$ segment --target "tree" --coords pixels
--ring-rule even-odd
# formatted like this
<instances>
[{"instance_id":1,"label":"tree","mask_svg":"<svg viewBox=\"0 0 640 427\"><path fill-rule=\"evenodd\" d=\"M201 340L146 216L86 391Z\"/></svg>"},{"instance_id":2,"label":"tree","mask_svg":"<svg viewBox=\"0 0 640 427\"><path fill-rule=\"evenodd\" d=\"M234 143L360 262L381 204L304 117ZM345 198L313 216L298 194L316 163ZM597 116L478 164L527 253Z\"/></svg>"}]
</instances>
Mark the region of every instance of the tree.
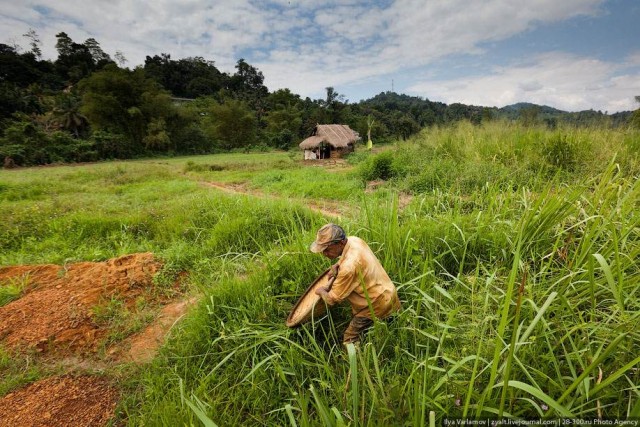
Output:
<instances>
[{"instance_id":1,"label":"tree","mask_svg":"<svg viewBox=\"0 0 640 427\"><path fill-rule=\"evenodd\" d=\"M272 146L283 149L287 149L291 147L297 138L302 124L302 114L297 104L292 105L288 103L285 105L279 104L277 108L272 110L266 115L265 120L267 124L266 130L266 134Z\"/></svg>"},{"instance_id":2,"label":"tree","mask_svg":"<svg viewBox=\"0 0 640 427\"><path fill-rule=\"evenodd\" d=\"M539 122L540 108L536 106L527 107L522 109L520 115L520 119L521 123L525 126L531 126L536 124Z\"/></svg>"},{"instance_id":3,"label":"tree","mask_svg":"<svg viewBox=\"0 0 640 427\"><path fill-rule=\"evenodd\" d=\"M59 74L70 83L74 84L91 73L95 68L95 62L90 50L85 44L79 44L74 42L65 32L61 32L56 35L57 40L56 47L58 53L58 57L55 64Z\"/></svg>"},{"instance_id":4,"label":"tree","mask_svg":"<svg viewBox=\"0 0 640 427\"><path fill-rule=\"evenodd\" d=\"M70 132L77 138L88 129L88 120L80 111L80 99L73 95L63 93L56 97L55 105L52 111L52 121L62 129Z\"/></svg>"},{"instance_id":5,"label":"tree","mask_svg":"<svg viewBox=\"0 0 640 427\"><path fill-rule=\"evenodd\" d=\"M133 71L118 68L115 64L110 64L100 71L94 73L80 82L78 86L81 93L83 103L81 111L87 118L92 127L97 130L123 136L128 143L127 150L118 153L118 157L129 157L143 152L147 149L167 148L167 141L162 134L162 126L169 124L176 114L175 109L171 103L170 96L154 81L146 77L143 69L137 69ZM145 140L149 135L157 137L153 141L149 139Z\"/></svg>"},{"instance_id":6,"label":"tree","mask_svg":"<svg viewBox=\"0 0 640 427\"><path fill-rule=\"evenodd\" d=\"M268 95L268 89L263 85L264 79L263 73L253 66L249 65L242 57L236 64L236 73L231 78L229 84L231 90L236 92L239 94L254 94L259 97Z\"/></svg>"},{"instance_id":7,"label":"tree","mask_svg":"<svg viewBox=\"0 0 640 427\"><path fill-rule=\"evenodd\" d=\"M345 105L344 99L345 99L344 95L340 94L332 87L326 87L326 97L324 101L323 106L327 113L326 121L332 123L341 123L342 121L341 114L340 114Z\"/></svg>"},{"instance_id":8,"label":"tree","mask_svg":"<svg viewBox=\"0 0 640 427\"><path fill-rule=\"evenodd\" d=\"M101 68L108 63L112 61L109 55L104 52L97 41L93 38L88 38L90 39L85 40L84 45L88 50L91 55L96 68Z\"/></svg>"},{"instance_id":9,"label":"tree","mask_svg":"<svg viewBox=\"0 0 640 427\"><path fill-rule=\"evenodd\" d=\"M30 54L19 54L14 48L4 44L0 44L0 81L16 85L20 87L25 88L39 80L42 74L38 69L36 59Z\"/></svg>"},{"instance_id":10,"label":"tree","mask_svg":"<svg viewBox=\"0 0 640 427\"><path fill-rule=\"evenodd\" d=\"M58 56L67 56L71 55L72 51L72 46L73 42L71 38L65 32L61 32L55 35L57 40L55 47L58 52Z\"/></svg>"},{"instance_id":11,"label":"tree","mask_svg":"<svg viewBox=\"0 0 640 427\"><path fill-rule=\"evenodd\" d=\"M114 56L115 59L119 67L124 67L125 63L128 62L123 53L119 50L117 50Z\"/></svg>"},{"instance_id":12,"label":"tree","mask_svg":"<svg viewBox=\"0 0 640 427\"><path fill-rule=\"evenodd\" d=\"M29 43L31 47L31 52L37 60L41 59L42 53L40 46L41 46L41 42L35 30L34 31L31 27L28 32L22 35L30 41Z\"/></svg>"},{"instance_id":13,"label":"tree","mask_svg":"<svg viewBox=\"0 0 640 427\"><path fill-rule=\"evenodd\" d=\"M367 145L367 149L370 150L372 149L371 131L375 121L370 113L367 118L367 138L368 136Z\"/></svg>"},{"instance_id":14,"label":"tree","mask_svg":"<svg viewBox=\"0 0 640 427\"><path fill-rule=\"evenodd\" d=\"M293 93L287 88L283 89L279 89L272 93L268 95L266 105L269 110L273 110L290 106L300 106L302 101L299 95Z\"/></svg>"},{"instance_id":15,"label":"tree","mask_svg":"<svg viewBox=\"0 0 640 427\"><path fill-rule=\"evenodd\" d=\"M220 103L212 98L202 98L188 106L189 108L196 109L201 118L201 126L205 134L216 147L227 150L237 148L247 147L255 143L257 134L256 118L245 102L231 99L227 99L224 103Z\"/></svg>"},{"instance_id":16,"label":"tree","mask_svg":"<svg viewBox=\"0 0 640 427\"><path fill-rule=\"evenodd\" d=\"M269 93L267 87L263 85L264 80L264 76L258 69L251 65L241 58L236 64L236 73L228 79L228 88L232 98L246 102L254 112L259 122L266 110L266 98Z\"/></svg>"},{"instance_id":17,"label":"tree","mask_svg":"<svg viewBox=\"0 0 640 427\"><path fill-rule=\"evenodd\" d=\"M207 61L201 57L194 57L181 59L177 61L171 59L170 55L164 53L159 56L155 54L153 57L147 56L145 60L144 68L147 75L153 78L174 95L180 97L195 98L199 96L207 96L216 95L220 89L224 86L227 76L219 71L215 66L213 61Z\"/></svg>"}]
</instances>

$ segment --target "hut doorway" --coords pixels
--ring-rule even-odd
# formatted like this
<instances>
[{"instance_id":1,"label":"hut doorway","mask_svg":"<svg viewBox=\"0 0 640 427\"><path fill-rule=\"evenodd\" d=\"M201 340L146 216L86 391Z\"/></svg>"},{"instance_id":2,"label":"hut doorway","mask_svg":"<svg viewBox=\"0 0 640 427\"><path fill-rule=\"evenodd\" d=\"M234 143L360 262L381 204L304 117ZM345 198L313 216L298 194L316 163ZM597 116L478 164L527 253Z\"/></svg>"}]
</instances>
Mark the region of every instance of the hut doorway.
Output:
<instances>
[{"instance_id":1,"label":"hut doorway","mask_svg":"<svg viewBox=\"0 0 640 427\"><path fill-rule=\"evenodd\" d=\"M330 158L331 153L331 149L330 145L323 142L323 143L320 144L319 149L319 154L318 158L321 159L326 159Z\"/></svg>"}]
</instances>

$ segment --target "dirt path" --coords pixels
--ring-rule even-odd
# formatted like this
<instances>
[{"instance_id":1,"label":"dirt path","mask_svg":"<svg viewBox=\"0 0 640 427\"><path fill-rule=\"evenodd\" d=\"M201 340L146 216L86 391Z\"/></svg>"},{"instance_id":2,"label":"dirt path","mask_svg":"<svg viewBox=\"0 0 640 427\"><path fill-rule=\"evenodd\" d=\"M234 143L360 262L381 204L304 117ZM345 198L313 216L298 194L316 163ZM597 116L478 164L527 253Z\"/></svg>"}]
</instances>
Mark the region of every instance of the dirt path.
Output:
<instances>
[{"instance_id":1,"label":"dirt path","mask_svg":"<svg viewBox=\"0 0 640 427\"><path fill-rule=\"evenodd\" d=\"M56 372L64 371L65 375L45 378L0 398L0 427L17 425L76 426L103 426L113 417L119 393L108 376L89 375L85 373L105 370L123 363L146 363L152 359L172 328L195 302L195 298L185 299L179 293L179 283L170 289L159 289L152 279L162 266L151 253L128 255L103 262L84 262L66 265L29 265L4 267L0 268L0 286L20 284L24 288L20 298L0 307L0 345L13 354L35 355L34 361L43 367L52 366ZM146 321L147 327L133 334L132 326ZM176 296L170 298L171 290Z\"/></svg>"},{"instance_id":2,"label":"dirt path","mask_svg":"<svg viewBox=\"0 0 640 427\"><path fill-rule=\"evenodd\" d=\"M191 298L186 300L181 300L173 302L164 306L155 321L149 325L141 332L131 336L111 348L107 352L109 358L121 362L131 362L139 364L150 362L155 356L159 348L164 342L165 338L171 329L188 311L196 302L196 298Z\"/></svg>"},{"instance_id":3,"label":"dirt path","mask_svg":"<svg viewBox=\"0 0 640 427\"><path fill-rule=\"evenodd\" d=\"M308 208L327 217L338 220L342 217L346 216L345 213L354 208L336 202L301 199L290 199L270 194L266 194L257 190L248 190L245 185L207 181L199 181L201 185L219 190L229 194L242 195L247 195L264 199L279 200L291 200L304 205ZM401 211L408 206L413 199L412 195L404 193L399 193L398 198L398 206ZM379 187L384 184L384 181L373 181L368 183L364 193L372 193Z\"/></svg>"},{"instance_id":4,"label":"dirt path","mask_svg":"<svg viewBox=\"0 0 640 427\"><path fill-rule=\"evenodd\" d=\"M313 200L313 201L302 199L289 199L270 194L266 194L256 190L249 190L242 185L207 181L200 181L201 185L220 190L226 193L240 195L247 195L265 199L278 200L291 200L303 204L312 210L330 218L338 219L344 216L339 203L326 201L321 202Z\"/></svg>"}]
</instances>

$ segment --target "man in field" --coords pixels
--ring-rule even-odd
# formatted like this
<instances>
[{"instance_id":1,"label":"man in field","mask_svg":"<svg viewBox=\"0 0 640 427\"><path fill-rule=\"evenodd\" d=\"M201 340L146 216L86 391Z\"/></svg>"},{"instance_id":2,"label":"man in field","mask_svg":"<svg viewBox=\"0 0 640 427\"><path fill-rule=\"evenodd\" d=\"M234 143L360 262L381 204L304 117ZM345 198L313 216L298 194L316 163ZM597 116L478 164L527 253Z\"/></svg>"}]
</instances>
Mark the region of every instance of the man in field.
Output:
<instances>
[{"instance_id":1,"label":"man in field","mask_svg":"<svg viewBox=\"0 0 640 427\"><path fill-rule=\"evenodd\" d=\"M343 343L345 344L359 341L360 335L373 324L373 318L385 319L400 309L400 302L394 285L379 261L366 243L360 238L353 236L347 237L344 231L340 226L330 223L320 228L310 250L315 253L320 253L331 259L342 258L331 268L329 284L327 288L320 288L315 291L330 306L346 300L351 304L353 317L344 334Z\"/></svg>"}]
</instances>

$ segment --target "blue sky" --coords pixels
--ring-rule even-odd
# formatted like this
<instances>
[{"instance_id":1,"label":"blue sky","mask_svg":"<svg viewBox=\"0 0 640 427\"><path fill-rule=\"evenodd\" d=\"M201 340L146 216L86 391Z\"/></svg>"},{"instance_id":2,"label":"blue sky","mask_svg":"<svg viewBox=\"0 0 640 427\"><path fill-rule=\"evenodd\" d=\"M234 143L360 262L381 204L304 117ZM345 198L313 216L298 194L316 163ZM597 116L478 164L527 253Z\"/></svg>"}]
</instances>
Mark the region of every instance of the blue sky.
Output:
<instances>
[{"instance_id":1,"label":"blue sky","mask_svg":"<svg viewBox=\"0 0 640 427\"><path fill-rule=\"evenodd\" d=\"M152 1L130 0L0 0L0 26L4 42L28 47L28 41L21 36L32 27L42 39L44 57L55 59L55 34L63 30L77 43L93 36L110 55L120 50L128 60L127 67L143 64L145 55L168 53L175 59L198 55L213 61L221 70L232 73L237 59L242 58L262 71L270 91L286 87L304 97L323 98L326 86L332 86L349 100L355 102L389 90L448 103L460 102L470 104L500 107L517 102L532 102L570 111L593 109L611 113L639 108L633 97L640 94L640 0L386 0L382 1L332 0L321 2L313 0L158 0Z\"/></svg>"}]
</instances>

